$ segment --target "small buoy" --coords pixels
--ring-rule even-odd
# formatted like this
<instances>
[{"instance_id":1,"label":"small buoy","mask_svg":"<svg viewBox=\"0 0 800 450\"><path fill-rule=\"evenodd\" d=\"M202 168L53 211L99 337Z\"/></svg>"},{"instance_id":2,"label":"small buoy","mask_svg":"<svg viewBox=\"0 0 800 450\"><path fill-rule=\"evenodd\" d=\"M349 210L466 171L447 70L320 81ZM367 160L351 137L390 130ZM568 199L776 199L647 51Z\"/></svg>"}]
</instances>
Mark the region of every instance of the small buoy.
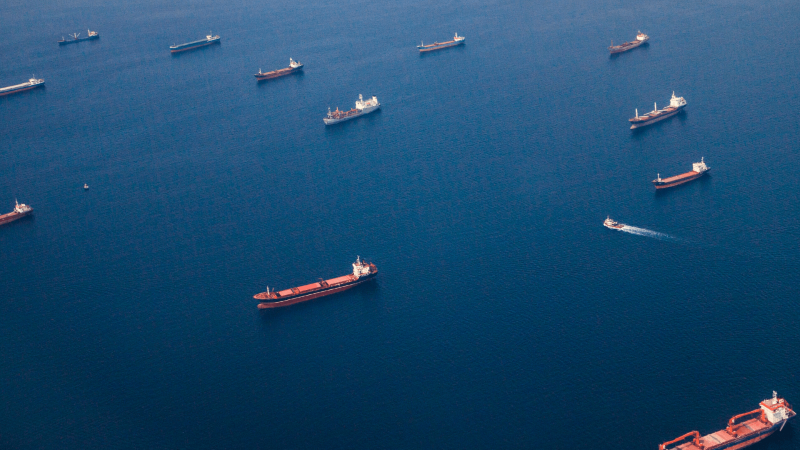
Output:
<instances>
[{"instance_id":1,"label":"small buoy","mask_svg":"<svg viewBox=\"0 0 800 450\"><path fill-rule=\"evenodd\" d=\"M88 184L84 184L84 190L88 190L89 188Z\"/></svg>"}]
</instances>

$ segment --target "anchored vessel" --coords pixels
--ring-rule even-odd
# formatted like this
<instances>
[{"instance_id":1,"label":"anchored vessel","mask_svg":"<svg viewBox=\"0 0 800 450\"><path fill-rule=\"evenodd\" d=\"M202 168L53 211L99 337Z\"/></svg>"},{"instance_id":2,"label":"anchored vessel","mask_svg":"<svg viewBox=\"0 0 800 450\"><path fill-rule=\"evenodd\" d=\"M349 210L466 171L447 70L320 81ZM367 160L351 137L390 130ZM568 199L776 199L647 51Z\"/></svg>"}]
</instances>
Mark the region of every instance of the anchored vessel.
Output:
<instances>
[{"instance_id":1,"label":"anchored vessel","mask_svg":"<svg viewBox=\"0 0 800 450\"><path fill-rule=\"evenodd\" d=\"M290 57L290 63L289 67L273 71L262 73L260 69L258 73L254 75L259 81L264 80L285 76L302 70L303 66L300 62L295 61Z\"/></svg>"},{"instance_id":2,"label":"anchored vessel","mask_svg":"<svg viewBox=\"0 0 800 450\"><path fill-rule=\"evenodd\" d=\"M178 45L174 45L170 46L170 52L175 53L180 52L197 48L209 45L220 42L220 35L213 36L210 34L204 39L200 40Z\"/></svg>"},{"instance_id":3,"label":"anchored vessel","mask_svg":"<svg viewBox=\"0 0 800 450\"><path fill-rule=\"evenodd\" d=\"M423 41L420 46L417 47L421 53L424 52L432 51L455 46L463 44L466 41L464 36L458 36L456 32L453 39L449 41L443 42L436 42L425 46Z\"/></svg>"},{"instance_id":4,"label":"anchored vessel","mask_svg":"<svg viewBox=\"0 0 800 450\"><path fill-rule=\"evenodd\" d=\"M607 219L604 221L603 225L608 228L613 229L621 229L625 226L611 219L607 215Z\"/></svg>"},{"instance_id":5,"label":"anchored vessel","mask_svg":"<svg viewBox=\"0 0 800 450\"><path fill-rule=\"evenodd\" d=\"M636 109L636 117L629 119L632 129L634 129L649 125L673 116L682 110L686 105L686 100L682 97L676 97L673 91L669 106L661 110L657 110L657 104L654 103L654 110L641 116L638 115L638 109Z\"/></svg>"},{"instance_id":6,"label":"anchored vessel","mask_svg":"<svg viewBox=\"0 0 800 450\"><path fill-rule=\"evenodd\" d=\"M13 211L9 213L0 215L0 225L12 222L28 215L33 212L33 208L28 205L20 204L15 200L15 207Z\"/></svg>"},{"instance_id":7,"label":"anchored vessel","mask_svg":"<svg viewBox=\"0 0 800 450\"><path fill-rule=\"evenodd\" d=\"M28 82L8 87L0 88L0 96L2 96L25 91L44 85L44 79L36 79L35 77L28 80Z\"/></svg>"},{"instance_id":8,"label":"anchored vessel","mask_svg":"<svg viewBox=\"0 0 800 450\"><path fill-rule=\"evenodd\" d=\"M259 300L258 309L273 308L295 304L346 290L372 279L377 275L378 269L374 264L362 262L358 256L356 262L352 264L354 273L338 277L276 292L268 290L253 296Z\"/></svg>"},{"instance_id":9,"label":"anchored vessel","mask_svg":"<svg viewBox=\"0 0 800 450\"><path fill-rule=\"evenodd\" d=\"M79 37L80 33L75 33L68 36L73 39L67 40L63 37L58 41L59 45L65 45L79 42L84 41L98 39L99 37L99 33L91 30L87 30L88 36L81 38Z\"/></svg>"},{"instance_id":10,"label":"anchored vessel","mask_svg":"<svg viewBox=\"0 0 800 450\"><path fill-rule=\"evenodd\" d=\"M380 104L375 96L365 102L361 94L359 95L359 99L355 104L355 108L348 111L340 111L338 108L333 112L328 109L328 115L323 120L326 125L330 125L355 118L372 112L380 108Z\"/></svg>"},{"instance_id":11,"label":"anchored vessel","mask_svg":"<svg viewBox=\"0 0 800 450\"><path fill-rule=\"evenodd\" d=\"M760 441L764 439L776 431L782 430L787 421L796 415L786 400L777 397L777 393L773 391L773 398L760 402L759 409L734 416L729 420L728 425L725 429L701 437L698 431L692 431L671 441L659 445L659 450L666 450L668 446L692 437L692 441L680 444L669 449L690 450L738 450ZM736 421L746 417L752 417L740 423Z\"/></svg>"},{"instance_id":12,"label":"anchored vessel","mask_svg":"<svg viewBox=\"0 0 800 450\"><path fill-rule=\"evenodd\" d=\"M655 185L656 189L663 189L679 185L691 181L700 177L710 169L704 162L704 158L701 158L701 162L693 163L693 170L683 174L663 179L662 180L659 173L656 179L651 182Z\"/></svg>"},{"instance_id":13,"label":"anchored vessel","mask_svg":"<svg viewBox=\"0 0 800 450\"><path fill-rule=\"evenodd\" d=\"M649 36L645 34L640 31L639 30L637 35L636 40L629 42L624 43L620 45L616 46L613 45L613 40L610 47L608 47L611 54L621 53L635 48L645 43L649 40Z\"/></svg>"}]
</instances>

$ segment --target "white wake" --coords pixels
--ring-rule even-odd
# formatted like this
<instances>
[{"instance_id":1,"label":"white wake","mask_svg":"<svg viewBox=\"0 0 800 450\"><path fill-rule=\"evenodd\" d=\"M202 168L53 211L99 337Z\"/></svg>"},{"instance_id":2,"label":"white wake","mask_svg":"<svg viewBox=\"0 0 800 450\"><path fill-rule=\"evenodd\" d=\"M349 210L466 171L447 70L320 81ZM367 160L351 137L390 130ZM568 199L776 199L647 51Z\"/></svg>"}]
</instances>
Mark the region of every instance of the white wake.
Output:
<instances>
[{"instance_id":1,"label":"white wake","mask_svg":"<svg viewBox=\"0 0 800 450\"><path fill-rule=\"evenodd\" d=\"M620 230L621 231L636 235L652 238L665 241L671 241L675 242L680 241L680 239L671 235L633 226L628 225L624 225Z\"/></svg>"}]
</instances>

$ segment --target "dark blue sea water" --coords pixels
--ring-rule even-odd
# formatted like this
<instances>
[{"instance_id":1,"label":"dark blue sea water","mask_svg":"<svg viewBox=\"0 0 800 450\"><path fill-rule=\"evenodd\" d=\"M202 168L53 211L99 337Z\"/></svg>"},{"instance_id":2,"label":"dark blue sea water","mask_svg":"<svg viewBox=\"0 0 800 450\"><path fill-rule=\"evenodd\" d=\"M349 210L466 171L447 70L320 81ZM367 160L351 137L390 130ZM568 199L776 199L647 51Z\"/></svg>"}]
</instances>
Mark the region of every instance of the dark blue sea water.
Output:
<instances>
[{"instance_id":1,"label":"dark blue sea water","mask_svg":"<svg viewBox=\"0 0 800 450\"><path fill-rule=\"evenodd\" d=\"M0 228L0 448L16 449L426 448L649 449L695 428L704 434L724 427L729 416L753 409L774 391L800 405L798 333L799 214L800 3L787 0L592 0L396 2L340 1L4 1L1 7L0 86L21 83L33 74L46 80L46 88L0 99L0 210L9 212L16 198L35 207L35 217ZM252 296L270 286L281 289L347 273L358 254L381 269L376 283L286 309L259 311ZM673 91L689 101L685 114L634 133L626 122L635 112L665 106ZM380 112L334 127L322 125L328 107L350 108L359 94L379 97ZM712 169L707 178L656 194L650 179L686 172L702 156ZM257 85L252 73L286 67L290 57L305 63L305 73ZM168 45L199 39L210 31L223 37L220 45L172 56ZM451 37L455 31L468 38L464 46L421 56L414 46ZM757 446L762 449L799 449L796 423ZM606 46L632 39L639 29L652 36L649 45L610 59ZM88 28L101 32L100 40L58 48L58 38ZM637 234L614 232L600 225L607 216L644 230Z\"/></svg>"}]
</instances>

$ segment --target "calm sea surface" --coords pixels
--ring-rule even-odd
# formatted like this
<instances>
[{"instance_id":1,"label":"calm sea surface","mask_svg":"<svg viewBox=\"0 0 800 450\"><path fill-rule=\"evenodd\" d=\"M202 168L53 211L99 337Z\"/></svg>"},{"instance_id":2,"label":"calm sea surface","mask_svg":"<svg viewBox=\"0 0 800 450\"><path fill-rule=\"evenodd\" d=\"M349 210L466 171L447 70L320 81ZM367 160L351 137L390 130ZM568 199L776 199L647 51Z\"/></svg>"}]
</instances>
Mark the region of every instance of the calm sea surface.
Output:
<instances>
[{"instance_id":1,"label":"calm sea surface","mask_svg":"<svg viewBox=\"0 0 800 450\"><path fill-rule=\"evenodd\" d=\"M0 99L0 212L8 212L16 198L35 207L35 216L0 228L0 449L433 448L460 449L649 449L693 429L705 434L723 427L730 416L753 409L774 390L799 405L800 144L800 2L787 0L592 0L396 2L343 1L4 1L1 6L0 86L17 84L36 74L47 87ZM259 311L252 296L270 286L279 289L346 274L357 255L378 264L377 282L288 309ZM331 128L321 122L328 107L351 108L358 95L376 95L383 106L377 113ZM628 117L667 104L672 92L687 99L685 114L636 132L629 130ZM688 171L703 156L711 175L676 189L655 193L650 180ZM252 73L286 67L290 57L305 63L305 73L257 85ZM799 423L761 443L760 449L800 449ZM465 46L422 56L414 46L451 37L455 31L467 37ZM172 56L167 47L201 38L211 31L222 36L222 44ZM632 39L638 29L651 35L650 45L610 58L606 46ZM57 39L88 28L101 32L100 40L59 48ZM616 233L601 226L607 215L640 230Z\"/></svg>"}]
</instances>

